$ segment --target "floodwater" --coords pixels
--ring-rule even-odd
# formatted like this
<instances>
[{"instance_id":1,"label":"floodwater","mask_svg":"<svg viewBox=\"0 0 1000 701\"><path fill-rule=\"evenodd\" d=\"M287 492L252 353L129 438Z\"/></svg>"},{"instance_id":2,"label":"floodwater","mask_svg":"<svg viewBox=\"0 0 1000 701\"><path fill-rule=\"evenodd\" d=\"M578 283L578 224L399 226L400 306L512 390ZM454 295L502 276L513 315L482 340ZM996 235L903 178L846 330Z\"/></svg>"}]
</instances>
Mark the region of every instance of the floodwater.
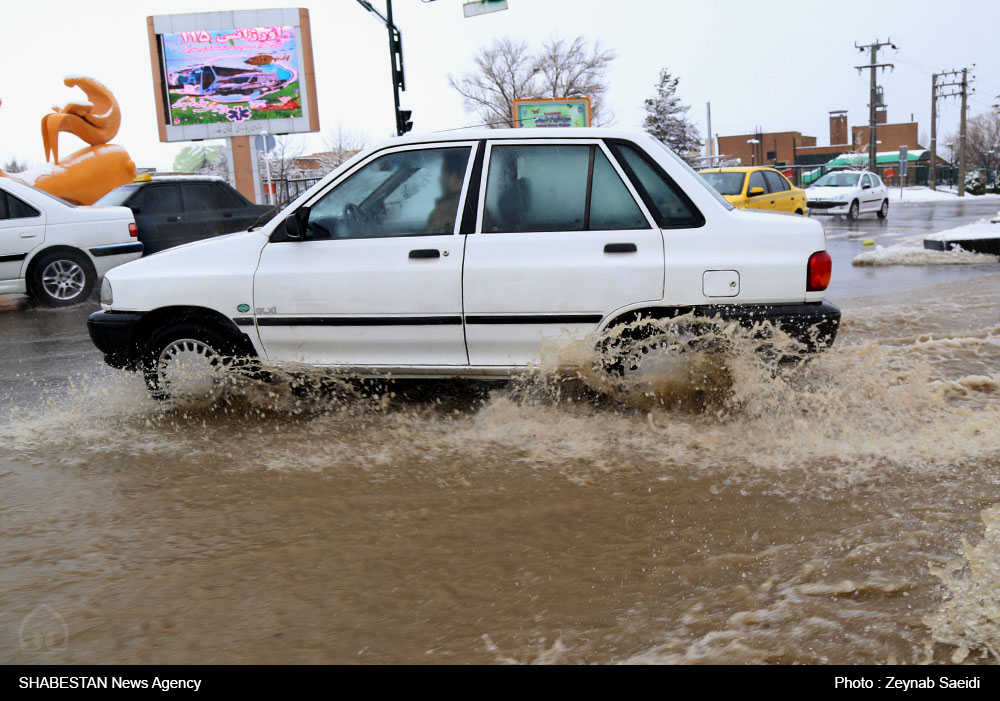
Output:
<instances>
[{"instance_id":1,"label":"floodwater","mask_svg":"<svg viewBox=\"0 0 1000 701\"><path fill-rule=\"evenodd\" d=\"M170 406L148 399L139 378L104 367L80 329L89 308L5 313L0 320L0 503L3 538L0 556L0 662L110 663L547 663L845 663L996 662L1000 639L1000 447L1000 276L994 272L900 294L845 299L843 330L832 350L806 363L775 367L743 340L732 339L724 359L693 354L683 382L655 377L647 392L602 399L576 380L544 371L507 385L399 384L376 394L291 392L284 383L240 382L220 405L196 401Z\"/></svg>"}]
</instances>

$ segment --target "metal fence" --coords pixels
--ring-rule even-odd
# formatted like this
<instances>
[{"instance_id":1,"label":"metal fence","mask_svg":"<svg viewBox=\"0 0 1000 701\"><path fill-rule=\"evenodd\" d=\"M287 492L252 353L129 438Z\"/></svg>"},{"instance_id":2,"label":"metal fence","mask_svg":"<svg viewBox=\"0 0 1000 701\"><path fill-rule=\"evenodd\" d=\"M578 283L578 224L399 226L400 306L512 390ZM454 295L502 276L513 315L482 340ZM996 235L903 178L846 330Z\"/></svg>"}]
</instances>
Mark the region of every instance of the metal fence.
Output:
<instances>
[{"instance_id":1,"label":"metal fence","mask_svg":"<svg viewBox=\"0 0 1000 701\"><path fill-rule=\"evenodd\" d=\"M276 208L280 210L322 179L322 177L316 177L314 178L285 178L273 180L272 184L274 188ZM267 193L267 183L263 182L261 186L261 191Z\"/></svg>"},{"instance_id":2,"label":"metal fence","mask_svg":"<svg viewBox=\"0 0 1000 701\"><path fill-rule=\"evenodd\" d=\"M832 168L825 165L797 165L793 166L776 166L798 187L806 187L826 173L839 168ZM930 164L909 164L903 186L925 186L929 185ZM936 185L944 187L956 187L958 182L958 166L938 165L936 175ZM878 174L888 186L900 186L901 178L897 175L899 168L897 164L878 166ZM984 170L988 188L994 188L997 182L997 170ZM886 171L892 171L893 175L887 175Z\"/></svg>"}]
</instances>

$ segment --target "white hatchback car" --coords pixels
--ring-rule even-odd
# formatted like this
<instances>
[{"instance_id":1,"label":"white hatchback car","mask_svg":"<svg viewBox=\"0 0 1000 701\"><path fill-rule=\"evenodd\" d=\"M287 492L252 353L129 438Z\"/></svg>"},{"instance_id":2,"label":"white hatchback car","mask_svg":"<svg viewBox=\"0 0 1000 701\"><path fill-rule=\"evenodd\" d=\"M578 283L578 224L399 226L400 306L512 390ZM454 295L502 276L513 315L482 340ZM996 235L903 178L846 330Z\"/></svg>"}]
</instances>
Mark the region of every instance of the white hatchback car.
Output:
<instances>
[{"instance_id":1,"label":"white hatchback car","mask_svg":"<svg viewBox=\"0 0 1000 701\"><path fill-rule=\"evenodd\" d=\"M95 207L75 206L47 193L10 178L0 177L0 293L28 293L46 306L66 306L86 301L97 283L111 268L141 257L144 245L136 240L137 231L131 210L124 207Z\"/></svg>"},{"instance_id":2,"label":"white hatchback car","mask_svg":"<svg viewBox=\"0 0 1000 701\"><path fill-rule=\"evenodd\" d=\"M857 219L861 214L874 212L881 219L886 219L889 210L888 190L877 174L867 171L844 170L828 172L805 189L809 209L812 214L845 214L851 220Z\"/></svg>"},{"instance_id":3,"label":"white hatchback car","mask_svg":"<svg viewBox=\"0 0 1000 701\"><path fill-rule=\"evenodd\" d=\"M809 219L735 209L669 149L646 134L604 128L487 130L405 136L363 151L338 168L259 229L182 246L115 269L102 285L102 310L89 317L90 334L110 365L143 371L153 393L169 392L171 371L189 361L222 362L221 356L252 356L272 363L307 364L355 374L383 374L414 378L454 377L503 378L539 361L545 339L589 339L636 319L673 317L684 313L738 320L748 325L770 320L817 351L831 344L836 333L841 312L823 299L832 269L822 225Z\"/></svg>"}]
</instances>

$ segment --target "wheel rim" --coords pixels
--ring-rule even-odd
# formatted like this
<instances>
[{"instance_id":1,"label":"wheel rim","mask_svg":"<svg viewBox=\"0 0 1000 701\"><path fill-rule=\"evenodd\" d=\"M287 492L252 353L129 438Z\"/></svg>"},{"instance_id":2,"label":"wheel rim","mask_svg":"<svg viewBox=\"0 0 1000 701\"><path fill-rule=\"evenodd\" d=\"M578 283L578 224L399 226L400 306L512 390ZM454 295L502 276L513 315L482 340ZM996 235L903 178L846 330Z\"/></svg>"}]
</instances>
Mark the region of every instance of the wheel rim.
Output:
<instances>
[{"instance_id":1,"label":"wheel rim","mask_svg":"<svg viewBox=\"0 0 1000 701\"><path fill-rule=\"evenodd\" d=\"M883 216L887 215L888 211L888 202L883 202L881 209Z\"/></svg>"},{"instance_id":2,"label":"wheel rim","mask_svg":"<svg viewBox=\"0 0 1000 701\"><path fill-rule=\"evenodd\" d=\"M856 203L852 203L850 210L850 213L851 217L856 218L859 212L859 205Z\"/></svg>"},{"instance_id":3,"label":"wheel rim","mask_svg":"<svg viewBox=\"0 0 1000 701\"><path fill-rule=\"evenodd\" d=\"M219 384L224 367L223 358L209 345L196 339L185 338L173 341L162 350L157 360L156 372L159 388L174 396L197 396L209 393Z\"/></svg>"},{"instance_id":4,"label":"wheel rim","mask_svg":"<svg viewBox=\"0 0 1000 701\"><path fill-rule=\"evenodd\" d=\"M65 259L51 262L44 269L42 273L42 285L47 294L56 299L63 301L74 299L82 293L86 284L86 275L82 267L74 261Z\"/></svg>"}]
</instances>

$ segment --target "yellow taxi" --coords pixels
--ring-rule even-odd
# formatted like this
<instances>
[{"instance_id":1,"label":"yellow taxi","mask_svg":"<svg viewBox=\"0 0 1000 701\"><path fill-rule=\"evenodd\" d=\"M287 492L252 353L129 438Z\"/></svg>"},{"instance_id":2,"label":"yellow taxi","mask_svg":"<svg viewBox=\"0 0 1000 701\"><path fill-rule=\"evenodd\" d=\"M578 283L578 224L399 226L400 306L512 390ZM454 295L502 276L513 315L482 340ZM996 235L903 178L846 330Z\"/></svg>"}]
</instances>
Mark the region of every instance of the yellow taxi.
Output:
<instances>
[{"instance_id":1,"label":"yellow taxi","mask_svg":"<svg viewBox=\"0 0 1000 701\"><path fill-rule=\"evenodd\" d=\"M765 209L804 215L808 215L806 195L804 190L793 185L776 169L767 167L725 167L700 170L700 174L721 194L733 205L740 208Z\"/></svg>"}]
</instances>

